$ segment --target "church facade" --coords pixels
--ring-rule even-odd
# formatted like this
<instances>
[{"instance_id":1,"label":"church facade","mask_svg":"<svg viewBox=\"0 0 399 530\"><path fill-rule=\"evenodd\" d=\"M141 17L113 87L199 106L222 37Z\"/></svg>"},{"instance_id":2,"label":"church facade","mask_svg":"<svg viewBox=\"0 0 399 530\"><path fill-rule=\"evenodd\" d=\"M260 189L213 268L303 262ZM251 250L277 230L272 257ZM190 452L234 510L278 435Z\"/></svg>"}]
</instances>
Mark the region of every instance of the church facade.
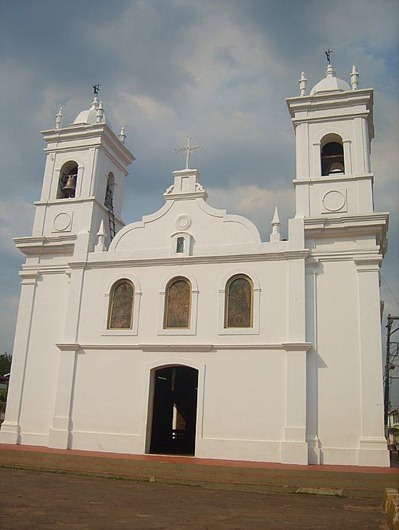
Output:
<instances>
[{"instance_id":1,"label":"church facade","mask_svg":"<svg viewBox=\"0 0 399 530\"><path fill-rule=\"evenodd\" d=\"M305 74L300 78L300 95L286 100L296 136L295 218L288 220L288 239L281 239L277 209L274 213L269 241L261 241L257 228L247 219L209 206L197 170L187 168L173 172L173 184L164 192L165 204L159 211L125 227L121 217L124 181L133 156L124 144L124 130L118 137L107 124L102 106L95 97L90 109L79 114L71 125L63 126L60 112L54 129L44 131L46 162L41 196L36 206L32 235L14 240L27 259L20 273L22 286L6 415L0 434L1 443L126 453L186 454L198 457L305 464L389 465L383 422L379 272L386 245L387 214L373 211L373 176L370 166L370 145L373 135L373 89L359 89L357 69L352 70L349 84L337 77L329 64L325 77L307 93Z\"/></svg>"}]
</instances>

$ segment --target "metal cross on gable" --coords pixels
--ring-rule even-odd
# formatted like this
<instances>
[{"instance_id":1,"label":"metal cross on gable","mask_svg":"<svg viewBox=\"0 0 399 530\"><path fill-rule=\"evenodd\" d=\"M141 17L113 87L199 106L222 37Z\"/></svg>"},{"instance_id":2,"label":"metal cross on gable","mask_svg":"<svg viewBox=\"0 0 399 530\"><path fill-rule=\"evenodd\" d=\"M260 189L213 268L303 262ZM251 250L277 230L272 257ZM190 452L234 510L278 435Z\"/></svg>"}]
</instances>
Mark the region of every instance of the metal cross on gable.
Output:
<instances>
[{"instance_id":1,"label":"metal cross on gable","mask_svg":"<svg viewBox=\"0 0 399 530\"><path fill-rule=\"evenodd\" d=\"M191 138L193 138L189 135L187 135L186 140L186 146L181 148L176 148L175 150L176 154L178 152L185 151L186 153L186 164L185 169L189 169L189 162L190 152L194 150L203 149L203 147L202 146L198 146L192 147L191 144Z\"/></svg>"}]
</instances>

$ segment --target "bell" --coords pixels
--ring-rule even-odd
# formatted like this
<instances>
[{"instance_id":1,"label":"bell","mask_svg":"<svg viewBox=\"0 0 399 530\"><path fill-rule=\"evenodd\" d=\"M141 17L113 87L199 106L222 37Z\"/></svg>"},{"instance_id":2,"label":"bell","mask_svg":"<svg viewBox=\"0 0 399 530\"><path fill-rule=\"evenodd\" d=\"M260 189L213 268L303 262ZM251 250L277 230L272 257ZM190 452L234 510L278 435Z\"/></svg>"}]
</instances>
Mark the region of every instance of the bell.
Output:
<instances>
[{"instance_id":1,"label":"bell","mask_svg":"<svg viewBox=\"0 0 399 530\"><path fill-rule=\"evenodd\" d=\"M329 174L344 173L344 166L341 162L336 161L332 163L329 169Z\"/></svg>"},{"instance_id":2,"label":"bell","mask_svg":"<svg viewBox=\"0 0 399 530\"><path fill-rule=\"evenodd\" d=\"M71 198L75 196L76 184L75 180L76 176L77 175L69 175L67 179L65 186L62 189L66 197Z\"/></svg>"}]
</instances>

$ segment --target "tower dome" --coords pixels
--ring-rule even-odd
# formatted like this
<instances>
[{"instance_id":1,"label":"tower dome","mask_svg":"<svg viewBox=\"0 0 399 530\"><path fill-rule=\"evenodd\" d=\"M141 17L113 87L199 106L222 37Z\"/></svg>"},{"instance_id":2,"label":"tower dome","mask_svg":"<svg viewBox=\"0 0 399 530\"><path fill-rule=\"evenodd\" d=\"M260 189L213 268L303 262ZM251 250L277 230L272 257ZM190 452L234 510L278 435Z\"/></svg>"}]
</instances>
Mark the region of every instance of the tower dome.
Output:
<instances>
[{"instance_id":1,"label":"tower dome","mask_svg":"<svg viewBox=\"0 0 399 530\"><path fill-rule=\"evenodd\" d=\"M326 71L326 77L317 83L312 89L310 93L311 96L315 95L319 93L328 92L340 91L341 92L351 90L350 85L345 81L336 77L335 72L331 64L329 64Z\"/></svg>"},{"instance_id":2,"label":"tower dome","mask_svg":"<svg viewBox=\"0 0 399 530\"><path fill-rule=\"evenodd\" d=\"M97 123L105 123L107 122L103 108L101 103L99 102L97 97L94 98L89 109L81 111L78 115L73 122L73 124L89 124L89 125Z\"/></svg>"}]
</instances>

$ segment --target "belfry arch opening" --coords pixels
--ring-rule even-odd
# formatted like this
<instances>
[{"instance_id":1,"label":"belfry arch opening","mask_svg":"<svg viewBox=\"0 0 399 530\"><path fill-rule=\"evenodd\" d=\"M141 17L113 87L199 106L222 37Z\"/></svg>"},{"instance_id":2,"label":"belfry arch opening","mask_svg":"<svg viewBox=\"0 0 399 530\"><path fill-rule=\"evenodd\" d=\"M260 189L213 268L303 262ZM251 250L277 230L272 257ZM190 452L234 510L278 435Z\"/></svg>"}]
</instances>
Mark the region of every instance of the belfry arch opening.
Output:
<instances>
[{"instance_id":1,"label":"belfry arch opening","mask_svg":"<svg viewBox=\"0 0 399 530\"><path fill-rule=\"evenodd\" d=\"M76 188L78 172L78 164L73 161L69 161L63 165L60 171L60 175L58 183L57 199L70 198L74 198L76 194Z\"/></svg>"},{"instance_id":2,"label":"belfry arch opening","mask_svg":"<svg viewBox=\"0 0 399 530\"><path fill-rule=\"evenodd\" d=\"M324 138L321 144L321 172L322 176L346 173L345 172L344 153L342 139L339 135L331 134Z\"/></svg>"},{"instance_id":3,"label":"belfry arch opening","mask_svg":"<svg viewBox=\"0 0 399 530\"><path fill-rule=\"evenodd\" d=\"M152 373L152 378L149 421L151 425L149 431L150 440L148 453L159 454L174 454L195 455L195 450L197 407L198 381L198 370L188 366L180 365L175 365L155 369Z\"/></svg>"},{"instance_id":4,"label":"belfry arch opening","mask_svg":"<svg viewBox=\"0 0 399 530\"><path fill-rule=\"evenodd\" d=\"M107 177L106 188L106 190L104 202L105 207L110 211L113 211L114 205L114 196L115 180L114 176L112 172L110 172Z\"/></svg>"}]
</instances>

